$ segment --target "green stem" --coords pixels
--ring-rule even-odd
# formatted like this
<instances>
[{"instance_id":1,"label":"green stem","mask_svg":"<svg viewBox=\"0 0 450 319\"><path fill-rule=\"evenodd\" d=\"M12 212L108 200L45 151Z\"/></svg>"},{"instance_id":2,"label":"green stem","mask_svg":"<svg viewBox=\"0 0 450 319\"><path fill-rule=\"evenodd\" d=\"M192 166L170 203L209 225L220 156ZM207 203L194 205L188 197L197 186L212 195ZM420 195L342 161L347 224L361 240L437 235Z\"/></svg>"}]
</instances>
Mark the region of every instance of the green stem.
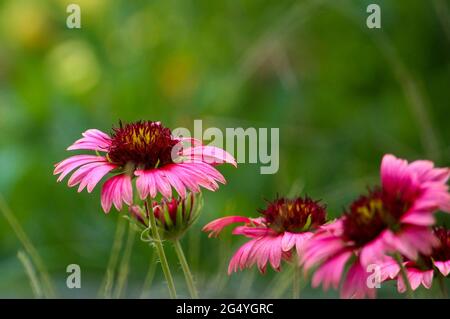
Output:
<instances>
[{"instance_id":1,"label":"green stem","mask_svg":"<svg viewBox=\"0 0 450 319\"><path fill-rule=\"evenodd\" d=\"M405 285L408 298L413 299L414 297L412 288L408 279L407 272L405 267L402 261L402 256L401 258L400 254L396 253L394 256L400 268L400 272L402 277L402 279Z\"/></svg>"},{"instance_id":2,"label":"green stem","mask_svg":"<svg viewBox=\"0 0 450 319\"><path fill-rule=\"evenodd\" d=\"M6 202L0 194L0 210L22 244L25 250L30 257L40 274L41 279L44 285L44 293L47 298L51 298L55 296L55 291L48 272L42 259L37 250L34 246L22 227L6 203Z\"/></svg>"},{"instance_id":3,"label":"green stem","mask_svg":"<svg viewBox=\"0 0 450 319\"><path fill-rule=\"evenodd\" d=\"M166 279L170 295L172 299L176 299L177 295L173 279L166 256L164 250L160 236L156 224L156 220L153 211L151 213L149 210L149 203L145 200L145 206L146 212L149 217L150 225L150 229L152 233L153 242L156 248L158 254L165 279ZM151 208L151 202L150 205Z\"/></svg>"},{"instance_id":4,"label":"green stem","mask_svg":"<svg viewBox=\"0 0 450 319\"><path fill-rule=\"evenodd\" d=\"M293 277L293 296L292 294L293 299L299 299L300 295L300 267L296 264L294 262L293 269L294 267L293 272L294 276Z\"/></svg>"},{"instance_id":5,"label":"green stem","mask_svg":"<svg viewBox=\"0 0 450 319\"><path fill-rule=\"evenodd\" d=\"M144 280L144 283L142 287L142 291L140 297L142 299L146 298L146 297L151 286L154 278L156 268L156 264L157 258L156 253L153 252L150 261L146 276Z\"/></svg>"},{"instance_id":6,"label":"green stem","mask_svg":"<svg viewBox=\"0 0 450 319\"><path fill-rule=\"evenodd\" d=\"M192 299L198 299L198 293L195 287L193 277L188 264L185 257L182 247L179 241L180 240L174 240L173 243L176 252L183 271L188 289L190 293Z\"/></svg>"},{"instance_id":7,"label":"green stem","mask_svg":"<svg viewBox=\"0 0 450 319\"><path fill-rule=\"evenodd\" d=\"M24 251L19 251L17 254L18 259L20 260L30 281L30 283L34 296L39 299L43 297L42 289L38 278L37 278L35 270L29 258Z\"/></svg>"},{"instance_id":8,"label":"green stem","mask_svg":"<svg viewBox=\"0 0 450 319\"><path fill-rule=\"evenodd\" d=\"M121 298L124 289L126 285L129 271L129 267L134 240L136 235L133 229L133 225L130 221L129 223L127 240L126 243L125 248L120 265L119 270L117 281L117 284L115 288L115 298L117 299Z\"/></svg>"},{"instance_id":9,"label":"green stem","mask_svg":"<svg viewBox=\"0 0 450 319\"><path fill-rule=\"evenodd\" d=\"M445 282L445 278L438 270L438 278L440 290L442 294L442 298L444 299L448 299L448 292L447 287Z\"/></svg>"},{"instance_id":10,"label":"green stem","mask_svg":"<svg viewBox=\"0 0 450 319\"><path fill-rule=\"evenodd\" d=\"M120 253L122 246L123 237L125 233L125 224L126 220L118 213L118 219L115 232L113 244L110 255L105 275L100 289L99 290L99 296L106 298L111 298L111 294L112 288L114 284L115 271L119 258Z\"/></svg>"}]
</instances>

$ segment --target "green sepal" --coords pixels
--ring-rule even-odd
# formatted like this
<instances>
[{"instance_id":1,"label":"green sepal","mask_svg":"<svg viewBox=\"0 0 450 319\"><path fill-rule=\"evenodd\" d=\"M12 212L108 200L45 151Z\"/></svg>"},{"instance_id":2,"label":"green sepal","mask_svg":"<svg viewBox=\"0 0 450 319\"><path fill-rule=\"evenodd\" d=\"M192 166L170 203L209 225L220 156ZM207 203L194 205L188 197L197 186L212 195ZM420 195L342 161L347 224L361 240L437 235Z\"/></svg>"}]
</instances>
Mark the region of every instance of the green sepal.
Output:
<instances>
[{"instance_id":1,"label":"green sepal","mask_svg":"<svg viewBox=\"0 0 450 319\"><path fill-rule=\"evenodd\" d=\"M172 228L173 226L173 222L170 216L167 203L166 202L163 206L163 212L164 216L165 224L168 228Z\"/></svg>"}]
</instances>

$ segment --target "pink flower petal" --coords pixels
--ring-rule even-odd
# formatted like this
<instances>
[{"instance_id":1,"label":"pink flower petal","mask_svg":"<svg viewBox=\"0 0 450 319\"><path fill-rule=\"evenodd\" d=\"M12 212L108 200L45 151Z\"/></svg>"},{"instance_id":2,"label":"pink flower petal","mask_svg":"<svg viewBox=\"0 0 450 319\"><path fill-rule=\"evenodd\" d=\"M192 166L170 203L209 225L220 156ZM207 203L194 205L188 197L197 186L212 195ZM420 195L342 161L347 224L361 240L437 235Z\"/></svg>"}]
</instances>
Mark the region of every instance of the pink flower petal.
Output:
<instances>
[{"instance_id":1,"label":"pink flower petal","mask_svg":"<svg viewBox=\"0 0 450 319\"><path fill-rule=\"evenodd\" d=\"M433 262L436 267L440 271L442 275L446 277L450 272L450 260L446 261L435 261Z\"/></svg>"},{"instance_id":2,"label":"pink flower petal","mask_svg":"<svg viewBox=\"0 0 450 319\"><path fill-rule=\"evenodd\" d=\"M86 150L107 151L111 145L111 138L107 134L96 129L90 129L82 133L83 137L67 148L67 150Z\"/></svg>"},{"instance_id":3,"label":"pink flower petal","mask_svg":"<svg viewBox=\"0 0 450 319\"><path fill-rule=\"evenodd\" d=\"M351 266L348 272L341 291L341 298L354 298L358 299L366 297L374 298L376 293L376 288L369 288L367 284L368 273L359 262L359 259Z\"/></svg>"},{"instance_id":4,"label":"pink flower petal","mask_svg":"<svg viewBox=\"0 0 450 319\"><path fill-rule=\"evenodd\" d=\"M153 168L152 170L136 170L135 173L136 177L137 175L136 185L139 195L142 200L145 200L150 194L151 198L152 198L156 197L157 193L157 189L155 180L153 176L154 172Z\"/></svg>"},{"instance_id":5,"label":"pink flower petal","mask_svg":"<svg viewBox=\"0 0 450 319\"><path fill-rule=\"evenodd\" d=\"M179 194L181 198L185 198L186 196L186 187L177 175L177 174L171 171L170 168L167 168L163 170L166 177L169 182L177 192Z\"/></svg>"},{"instance_id":6,"label":"pink flower petal","mask_svg":"<svg viewBox=\"0 0 450 319\"><path fill-rule=\"evenodd\" d=\"M290 251L295 244L296 242L295 234L290 232L284 232L283 238L282 239L281 246L283 251Z\"/></svg>"},{"instance_id":7,"label":"pink flower petal","mask_svg":"<svg viewBox=\"0 0 450 319\"><path fill-rule=\"evenodd\" d=\"M122 208L122 202L124 202L128 205L132 205L132 190L131 179L128 175L124 174L120 174L113 177L107 180L103 186L101 194L101 203L103 209L107 214L110 210L113 203L115 207L119 212Z\"/></svg>"},{"instance_id":8,"label":"pink flower petal","mask_svg":"<svg viewBox=\"0 0 450 319\"><path fill-rule=\"evenodd\" d=\"M209 164L214 165L219 164L228 163L236 167L237 167L237 163L233 156L224 150L220 148L212 146L196 146L198 147L188 148L183 150L182 155L187 157L186 162L199 161Z\"/></svg>"},{"instance_id":9,"label":"pink flower petal","mask_svg":"<svg viewBox=\"0 0 450 319\"><path fill-rule=\"evenodd\" d=\"M283 235L279 235L272 239L272 244L271 242L269 246L270 250L269 261L271 265L274 270L278 271L280 270L282 255L281 241L283 237Z\"/></svg>"},{"instance_id":10,"label":"pink flower petal","mask_svg":"<svg viewBox=\"0 0 450 319\"><path fill-rule=\"evenodd\" d=\"M205 232L210 232L209 237L214 237L219 235L219 234L223 229L225 227L234 223L250 223L251 219L247 217L239 216L228 216L226 217L220 218L213 221L204 226L202 230Z\"/></svg>"},{"instance_id":11,"label":"pink flower petal","mask_svg":"<svg viewBox=\"0 0 450 319\"><path fill-rule=\"evenodd\" d=\"M383 263L381 264L380 269L381 274L380 275L381 282L391 279L390 280L397 278L400 272L400 267L395 259L394 259L390 257L386 257Z\"/></svg>"},{"instance_id":12,"label":"pink flower petal","mask_svg":"<svg viewBox=\"0 0 450 319\"><path fill-rule=\"evenodd\" d=\"M413 291L417 289L421 284L427 289L431 288L433 276L433 270L429 270L425 271L415 268L411 267L406 267L407 276L408 280ZM398 277L397 286L399 292L403 294L406 290L406 286L403 280L403 276L399 275Z\"/></svg>"},{"instance_id":13,"label":"pink flower petal","mask_svg":"<svg viewBox=\"0 0 450 319\"><path fill-rule=\"evenodd\" d=\"M431 212L425 211L410 210L408 213L404 214L401 218L401 222L403 223L420 226L430 226L434 225L435 221L434 215Z\"/></svg>"},{"instance_id":14,"label":"pink flower petal","mask_svg":"<svg viewBox=\"0 0 450 319\"><path fill-rule=\"evenodd\" d=\"M238 249L239 250L235 253L230 261L228 269L228 272L229 276L232 272L236 272L238 269L242 270L247 267L249 267L255 262L251 260L249 260L249 255L251 254L253 247L258 240L257 238L246 243Z\"/></svg>"},{"instance_id":15,"label":"pink flower petal","mask_svg":"<svg viewBox=\"0 0 450 319\"><path fill-rule=\"evenodd\" d=\"M267 236L276 234L273 230L265 226L260 227L248 226L237 226L232 232L233 235L243 235L250 238L255 238Z\"/></svg>"},{"instance_id":16,"label":"pink flower petal","mask_svg":"<svg viewBox=\"0 0 450 319\"><path fill-rule=\"evenodd\" d=\"M327 291L331 285L335 289L337 289L339 285L345 265L351 256L353 254L349 251L344 251L329 259L320 266L315 272L312 278L312 287L318 287L321 283L324 290Z\"/></svg>"},{"instance_id":17,"label":"pink flower petal","mask_svg":"<svg viewBox=\"0 0 450 319\"><path fill-rule=\"evenodd\" d=\"M298 233L294 235L296 242L295 247L296 245L296 251L299 259L299 263L301 263L301 258L304 252L306 246L309 240L313 235L313 233L311 232L304 232L302 233Z\"/></svg>"},{"instance_id":18,"label":"pink flower petal","mask_svg":"<svg viewBox=\"0 0 450 319\"><path fill-rule=\"evenodd\" d=\"M58 179L58 182L62 180L68 174L76 168L83 165L94 162L108 162L105 158L101 156L87 155L76 155L68 158L60 162L55 165L54 174L55 175L61 174Z\"/></svg>"},{"instance_id":19,"label":"pink flower petal","mask_svg":"<svg viewBox=\"0 0 450 319\"><path fill-rule=\"evenodd\" d=\"M79 184L78 192L81 192L87 185L88 192L90 193L99 181L108 173L112 170L116 168L116 165L111 164L104 162L93 162L85 165L78 169L71 177L68 182L69 188Z\"/></svg>"},{"instance_id":20,"label":"pink flower petal","mask_svg":"<svg viewBox=\"0 0 450 319\"><path fill-rule=\"evenodd\" d=\"M339 225L332 225L331 227L325 228L315 233L313 237L309 239L306 245L303 250L303 254L301 257L301 263L306 271L307 271L318 263L346 249L346 244L339 236L335 236L333 228L334 227Z\"/></svg>"},{"instance_id":21,"label":"pink flower petal","mask_svg":"<svg viewBox=\"0 0 450 319\"><path fill-rule=\"evenodd\" d=\"M165 175L163 171L156 169L155 169L153 173L153 175L155 182L157 190L165 197L168 199L171 198L172 194L172 190L170 184Z\"/></svg>"}]
</instances>

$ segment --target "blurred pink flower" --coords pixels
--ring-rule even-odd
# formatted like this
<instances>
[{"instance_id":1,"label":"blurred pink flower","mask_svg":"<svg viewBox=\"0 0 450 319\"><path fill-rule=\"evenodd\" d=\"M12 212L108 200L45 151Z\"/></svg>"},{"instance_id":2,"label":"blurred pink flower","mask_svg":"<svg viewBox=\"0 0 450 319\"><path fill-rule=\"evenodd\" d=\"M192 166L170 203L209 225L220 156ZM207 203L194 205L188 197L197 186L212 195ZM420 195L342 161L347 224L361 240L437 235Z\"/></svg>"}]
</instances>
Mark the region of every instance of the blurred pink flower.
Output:
<instances>
[{"instance_id":1,"label":"blurred pink flower","mask_svg":"<svg viewBox=\"0 0 450 319\"><path fill-rule=\"evenodd\" d=\"M86 188L89 193L107 173L117 173L104 183L101 193L101 204L104 211L108 214L113 203L117 210L121 210L123 202L129 206L133 201L133 193L132 180L136 177L136 187L141 199L149 197L155 198L159 192L168 200L172 195L172 186L183 199L186 195L186 191L199 192L201 187L214 191L218 188L218 182L225 184L225 179L213 166L217 164L228 163L236 166L236 161L230 154L219 148L202 145L200 141L189 138L175 138L169 129L162 126L160 122L144 121L139 121L114 128L111 136L96 129L90 129L82 133L83 137L70 146L67 150L88 150L95 151L98 155L74 155L56 164L54 171L60 181L72 171L77 169L68 180L69 188L78 185L78 193ZM186 146L182 143L188 143L193 145Z\"/></svg>"},{"instance_id":2,"label":"blurred pink flower","mask_svg":"<svg viewBox=\"0 0 450 319\"><path fill-rule=\"evenodd\" d=\"M273 202L269 203L266 209L260 211L264 217L256 218L251 218L239 216L230 216L217 219L204 226L203 231L210 232L209 237L219 235L223 228L231 224L238 223L244 223L244 226L238 226L231 232L235 235L242 235L251 239L239 248L230 261L228 269L228 273L236 272L239 269L249 268L256 264L259 270L264 274L268 262L274 270L279 271L281 266L281 260L286 260L290 259L292 250L295 249L298 256L302 255L305 244L313 234L312 231L324 223L326 219L326 214L325 207L320 205L318 202L307 197L303 198L299 197L294 199L279 198Z\"/></svg>"},{"instance_id":3,"label":"blurred pink flower","mask_svg":"<svg viewBox=\"0 0 450 319\"><path fill-rule=\"evenodd\" d=\"M439 246L433 249L432 253L429 255L420 255L416 261L412 261L405 258L403 264L405 267L408 280L412 289L415 290L421 285L428 289L431 288L434 275L436 270L445 277L450 273L450 230L440 227L433 228L434 235L439 239ZM406 291L406 286L404 282L403 277L400 272L400 268L397 262L392 259L388 259L382 268L382 281L393 279L397 280L397 287L399 292L402 293Z\"/></svg>"},{"instance_id":4,"label":"blurred pink flower","mask_svg":"<svg viewBox=\"0 0 450 319\"><path fill-rule=\"evenodd\" d=\"M302 259L304 269L308 270L318 264L320 265L313 275L312 282L314 288L321 284L326 291L330 287L338 289L346 265L351 259L351 266L345 278L341 291L342 298L350 298L375 297L375 289L369 288L366 282L368 276L367 267L372 264L383 264L386 260L386 254L398 252L411 260L416 260L419 254L430 254L439 243L437 239L432 233L430 228L434 223L434 212L438 210L450 212L450 196L446 183L450 174L450 170L446 168L434 168L433 162L421 160L410 163L390 155L384 155L381 166L381 187L370 190L368 194L359 198L353 202L344 216L333 222L320 228L309 242Z\"/></svg>"}]
</instances>

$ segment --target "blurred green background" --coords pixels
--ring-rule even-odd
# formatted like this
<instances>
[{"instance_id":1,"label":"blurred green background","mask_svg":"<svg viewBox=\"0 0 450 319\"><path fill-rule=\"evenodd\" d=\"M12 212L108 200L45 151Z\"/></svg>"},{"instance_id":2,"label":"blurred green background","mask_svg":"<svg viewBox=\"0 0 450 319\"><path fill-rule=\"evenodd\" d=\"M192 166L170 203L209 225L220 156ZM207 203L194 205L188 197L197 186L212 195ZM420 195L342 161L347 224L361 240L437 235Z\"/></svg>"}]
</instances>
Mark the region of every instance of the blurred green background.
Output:
<instances>
[{"instance_id":1,"label":"blurred green background","mask_svg":"<svg viewBox=\"0 0 450 319\"><path fill-rule=\"evenodd\" d=\"M120 121L161 120L166 126L193 128L193 119L203 119L203 127L280 127L280 171L274 175L259 175L259 164L242 164L236 169L226 166L219 167L229 183L216 192L204 192L205 205L200 219L182 242L193 270L202 297L290 297L290 268L286 263L281 274L270 271L262 276L253 269L227 277L226 269L230 256L246 239L225 233L218 239L209 239L199 229L214 218L231 214L257 216L256 209L264 207L264 199L272 199L278 194L306 193L327 203L330 217L339 216L343 208L368 185L377 182L380 159L385 152L409 159L428 158L443 166L450 166L449 86L450 80L450 2L445 0L423 1L270 1L266 0L226 1L24 0L2 0L0 6L0 193L41 255L55 284L59 298L96 297L105 273L118 219L116 210L105 216L101 209L99 187L91 194L70 189L52 175L53 164L71 155L64 149L90 127L108 131ZM0 297L33 297L28 279L16 253L24 248L2 215L0 221ZM136 234L129 266L128 282L121 297L140 298L144 279L152 259L152 251ZM157 264L155 276L143 297L158 298L169 296ZM82 275L82 289L68 289L65 284L67 264L80 264ZM82 29L66 28L66 5L77 2L81 8ZM382 29L368 29L366 7L374 2L381 6ZM180 296L187 296L183 278L172 249L167 247ZM336 297L337 293L311 289L306 281L302 297ZM388 283L380 291L380 297L397 297L393 283ZM439 295L433 288L431 295Z\"/></svg>"}]
</instances>

